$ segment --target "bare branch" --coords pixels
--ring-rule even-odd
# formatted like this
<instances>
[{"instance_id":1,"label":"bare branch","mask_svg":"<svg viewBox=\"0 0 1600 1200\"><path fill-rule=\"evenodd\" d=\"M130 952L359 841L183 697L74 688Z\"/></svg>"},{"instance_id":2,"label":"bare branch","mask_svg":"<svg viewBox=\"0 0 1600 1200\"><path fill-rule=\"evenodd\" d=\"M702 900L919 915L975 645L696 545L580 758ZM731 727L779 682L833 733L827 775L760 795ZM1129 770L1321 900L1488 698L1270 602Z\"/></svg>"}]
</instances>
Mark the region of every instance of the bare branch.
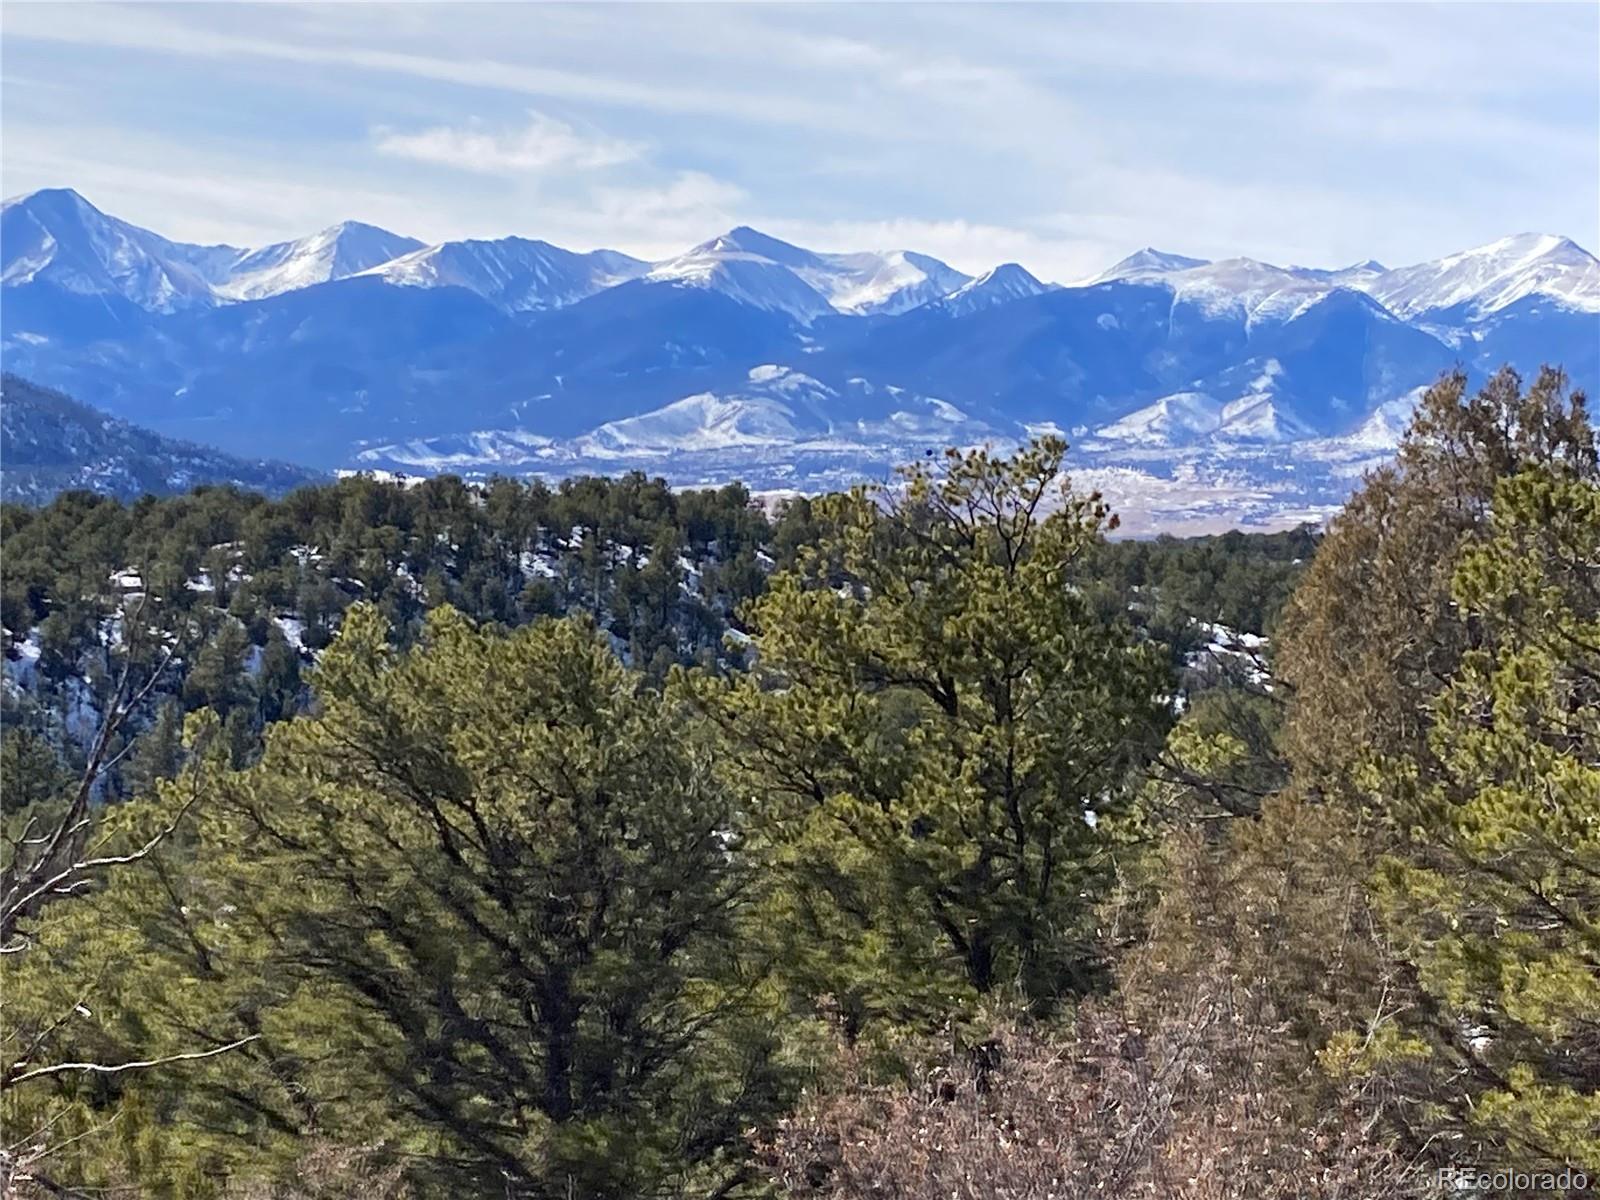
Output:
<instances>
[{"instance_id":1,"label":"bare branch","mask_svg":"<svg viewBox=\"0 0 1600 1200\"><path fill-rule=\"evenodd\" d=\"M234 1050L259 1039L260 1034L253 1034L230 1043L205 1051L186 1052L150 1059L110 1065L90 1062L64 1063L41 1067L9 1077L0 1082L4 1087L14 1086L35 1078L57 1075L74 1071L107 1075L133 1070L148 1069L179 1062L206 1059Z\"/></svg>"}]
</instances>

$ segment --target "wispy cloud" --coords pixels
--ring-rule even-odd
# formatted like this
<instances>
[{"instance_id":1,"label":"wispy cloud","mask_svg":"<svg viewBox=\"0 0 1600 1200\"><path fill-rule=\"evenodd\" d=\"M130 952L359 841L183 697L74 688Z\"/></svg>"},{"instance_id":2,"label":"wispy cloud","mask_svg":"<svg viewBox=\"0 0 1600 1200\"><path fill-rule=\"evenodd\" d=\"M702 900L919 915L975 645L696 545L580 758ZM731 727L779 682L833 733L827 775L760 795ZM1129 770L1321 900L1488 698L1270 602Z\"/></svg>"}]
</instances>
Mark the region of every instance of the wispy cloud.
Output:
<instances>
[{"instance_id":1,"label":"wispy cloud","mask_svg":"<svg viewBox=\"0 0 1600 1200\"><path fill-rule=\"evenodd\" d=\"M555 168L585 170L614 166L640 158L643 146L596 133L582 134L566 123L533 110L524 126L513 130L489 130L476 123L467 127L439 126L408 134L382 129L375 131L375 148L382 154L488 174L518 174L539 172Z\"/></svg>"},{"instance_id":2,"label":"wispy cloud","mask_svg":"<svg viewBox=\"0 0 1600 1200\"><path fill-rule=\"evenodd\" d=\"M103 5L93 21L71 20L23 4L6 9L7 36L50 42L217 60L267 60L302 67L329 66L488 90L632 107L655 111L740 117L747 120L820 127L849 118L850 107L829 99L719 87L711 83L643 79L600 66L589 69L507 60L485 51L451 53L388 45L380 24L365 29L366 40L357 44L286 40L273 34L280 24L275 20L258 30L219 29L189 19L191 6L150 4ZM390 6L373 4L360 6L378 19ZM413 36L437 41L435 29L412 29ZM297 7L288 3L268 6L273 15ZM452 4L437 4L437 11L457 11ZM427 4L401 4L399 8L427 9Z\"/></svg>"},{"instance_id":3,"label":"wispy cloud","mask_svg":"<svg viewBox=\"0 0 1600 1200\"><path fill-rule=\"evenodd\" d=\"M4 13L6 186L79 185L110 209L179 237L277 238L353 216L430 238L518 233L585 248L603 244L649 256L671 253L741 222L829 250L882 245L923 249L975 271L1009 258L1058 281L1086 274L1144 243L1213 257L1237 254L1331 266L1360 257L1413 262L1530 227L1600 243L1599 19L1593 6L1529 5L892 5L138 4L95 7L9 4Z\"/></svg>"},{"instance_id":4,"label":"wispy cloud","mask_svg":"<svg viewBox=\"0 0 1600 1200\"><path fill-rule=\"evenodd\" d=\"M590 241L615 242L607 231L625 227L636 232L628 251L651 260L671 256L738 223L750 196L743 188L699 171L684 171L658 184L597 186L588 195L586 203L563 213L561 219Z\"/></svg>"}]
</instances>

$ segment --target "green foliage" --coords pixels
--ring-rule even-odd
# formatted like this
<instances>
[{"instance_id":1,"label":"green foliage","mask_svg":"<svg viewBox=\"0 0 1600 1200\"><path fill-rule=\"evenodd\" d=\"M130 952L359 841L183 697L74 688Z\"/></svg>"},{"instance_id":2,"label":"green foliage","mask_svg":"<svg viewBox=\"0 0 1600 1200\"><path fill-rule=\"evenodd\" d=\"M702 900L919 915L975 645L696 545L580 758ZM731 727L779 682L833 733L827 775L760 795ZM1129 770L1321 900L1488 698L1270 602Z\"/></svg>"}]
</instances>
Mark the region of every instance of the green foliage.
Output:
<instances>
[{"instance_id":1,"label":"green foliage","mask_svg":"<svg viewBox=\"0 0 1600 1200\"><path fill-rule=\"evenodd\" d=\"M1220 625L1241 633L1268 634L1306 564L1312 560L1319 538L1313 526L1302 526L1286 532L1252 535L1232 531L1214 537L1184 538L1163 535L1151 540L1107 541L1093 557L1094 576L1144 622L1167 636L1163 639L1180 643L1192 622L1201 621Z\"/></svg>"},{"instance_id":2,"label":"green foliage","mask_svg":"<svg viewBox=\"0 0 1600 1200\"><path fill-rule=\"evenodd\" d=\"M1129 951L1120 968L1121 993L1152 1021L1182 1003L1210 967L1246 984L1237 1018L1305 1121L1354 1086L1372 1131L1417 1162L1518 1166L1596 1163L1600 898L1595 723L1600 707L1597 490L1600 477L1586 404L1551 370L1526 387L1508 370L1471 395L1462 376L1445 377L1424 399L1394 466L1374 473L1331 525L1278 623L1265 687L1195 694L1150 776L1143 822L1153 848L1124 875Z\"/></svg>"},{"instance_id":3,"label":"green foliage","mask_svg":"<svg viewBox=\"0 0 1600 1200\"><path fill-rule=\"evenodd\" d=\"M545 616L585 610L659 684L670 665L718 658L731 613L765 584L756 551L770 535L770 523L742 488L676 493L663 482L635 474L618 479L570 479L556 489L497 478L478 490L448 476L409 487L362 478L302 489L277 502L227 488L202 488L187 496L124 504L82 492L64 494L42 510L3 507L5 571L0 576L1 647L9 659L39 651L27 704L8 701L0 712L0 738L31 724L57 747L63 768L77 767L87 724L107 710L122 665L133 656L146 668L173 647L161 679L128 723L125 736L136 738L153 729L157 711L168 699L230 719L241 762L256 753L263 728L296 712L305 699L299 673L333 639L349 606L364 599L387 615L397 645L417 639L427 611L447 603L479 621L514 627ZM131 761L107 770L99 793L123 798L132 792Z\"/></svg>"},{"instance_id":4,"label":"green foliage","mask_svg":"<svg viewBox=\"0 0 1600 1200\"><path fill-rule=\"evenodd\" d=\"M145 1080L85 1096L70 1076L60 1097L82 1130L109 1107L160 1159L151 1167L129 1149L80 1165L85 1178L131 1175L155 1195L209 1195L203 1181L290 1156L313 1131L353 1145L379 1140L412 1162L410 1173L440 1194L606 1197L706 1192L738 1176L743 1130L773 1116L788 1085L759 995L763 977L734 937L750 884L737 816L677 709L623 668L604 641L578 621L542 622L508 637L478 628L449 608L434 613L417 648L397 653L375 608L355 606L317 673L319 713L277 726L258 765L232 772L224 737L162 793L170 807L186 790L205 794L198 828L90 899L49 911L15 984L41 1029L50 1013L86 1011L52 1034L111 1062L195 1038L256 1037L228 1059L190 1065L152 1111L135 1111ZM127 818L149 820L160 805L126 805ZM92 1006L67 991L92 979Z\"/></svg>"},{"instance_id":5,"label":"green foliage","mask_svg":"<svg viewBox=\"0 0 1600 1200\"><path fill-rule=\"evenodd\" d=\"M1160 656L1136 642L1126 624L1102 621L1068 578L1074 561L1097 541L1105 514L1099 501L1058 487L1063 443L1041 440L1008 460L977 452L950 455L940 476L912 470L902 495L861 491L812 503L820 539L748 609L757 666L749 675L698 692L724 733L723 751L781 881L765 926L781 935L801 988L834 996L853 1028L882 1013L914 1018L959 1009L965 997L1013 986L1040 1008L1094 985L1101 967L1092 905L1113 878L1114 819L1129 801L1131 776L1162 724Z\"/></svg>"},{"instance_id":6,"label":"green foliage","mask_svg":"<svg viewBox=\"0 0 1600 1200\"><path fill-rule=\"evenodd\" d=\"M1448 1069L1466 1069L1478 1094L1465 1123L1485 1154L1512 1164L1527 1157L1600 1169L1600 477L1539 467L1501 479L1486 528L1461 554L1452 589L1477 641L1436 703L1429 761L1389 764L1372 787L1403 812L1409 825L1408 852L1385 860L1377 882L1380 909L1435 1007L1432 1031Z\"/></svg>"},{"instance_id":7,"label":"green foliage","mask_svg":"<svg viewBox=\"0 0 1600 1200\"><path fill-rule=\"evenodd\" d=\"M1469 393L1464 373L1446 376L1423 397L1395 464L1373 473L1334 521L1283 616L1275 669L1295 695L1284 746L1305 786L1349 798L1353 773L1370 754L1428 757L1429 704L1456 670L1473 637L1451 594L1462 543L1484 529L1499 480L1534 466L1578 471L1595 460L1595 441L1582 394L1570 396L1562 373L1546 368L1528 388L1507 368L1476 393Z\"/></svg>"},{"instance_id":8,"label":"green foliage","mask_svg":"<svg viewBox=\"0 0 1600 1200\"><path fill-rule=\"evenodd\" d=\"M1092 1124L1142 1130L1150 1188L1237 1176L1295 1195L1309 1129L1329 1194L1374 1180L1406 1196L1429 1161L1600 1163L1600 470L1583 401L1548 371L1526 389L1508 372L1474 396L1453 376L1430 392L1392 470L1376 472L1327 532L1108 545L1104 506L1061 485L1062 443L1042 439L1009 458L957 452L890 487L793 502L772 522L741 488L679 493L639 475L561 484L343 481L272 502L224 489L125 506L74 493L41 510L0 509L7 688L0 700L0 895L24 874L69 873L8 916L0 1077L0 1178L165 1200L348 1194L361 1176L385 1196L687 1197L771 1195L751 1143L797 1148L780 1178L848 1198L839 1162L982 1189L1019 1161L997 1080L1046 1135L1078 1103L1056 1150L1084 1151ZM970 1120L947 1107L946 1084L971 1075ZM797 1143L795 1111L845 1121ZM1005 1047L1056 1047L1015 1072ZM39 830L71 831L39 867ZM1119 1133L1100 1166L1132 1163Z\"/></svg>"}]
</instances>

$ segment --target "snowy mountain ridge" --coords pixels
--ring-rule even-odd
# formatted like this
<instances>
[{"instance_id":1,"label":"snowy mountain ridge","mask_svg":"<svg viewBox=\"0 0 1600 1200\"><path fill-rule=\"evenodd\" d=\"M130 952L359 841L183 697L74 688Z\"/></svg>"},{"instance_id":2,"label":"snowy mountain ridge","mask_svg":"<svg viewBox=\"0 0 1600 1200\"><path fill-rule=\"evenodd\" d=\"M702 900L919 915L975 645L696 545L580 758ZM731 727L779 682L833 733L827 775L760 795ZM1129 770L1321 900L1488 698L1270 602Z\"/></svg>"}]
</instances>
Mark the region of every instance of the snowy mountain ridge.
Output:
<instances>
[{"instance_id":1,"label":"snowy mountain ridge","mask_svg":"<svg viewBox=\"0 0 1600 1200\"><path fill-rule=\"evenodd\" d=\"M542 241L511 237L492 240L467 240L424 246L417 242L412 251L369 266L358 273L378 277L391 284L416 287L462 287L479 295L508 312L528 312L573 303L606 288L636 277L647 269L646 263L615 251L572 252Z\"/></svg>"},{"instance_id":2,"label":"snowy mountain ridge","mask_svg":"<svg viewBox=\"0 0 1600 1200\"><path fill-rule=\"evenodd\" d=\"M971 276L916 250L820 253L742 225L656 263L608 250L579 252L524 237L424 243L354 221L258 250L176 243L99 211L72 191L56 189L5 202L0 242L7 367L159 433L254 458L265 453L326 468L461 473L651 470L679 481L809 489L848 485L945 446L1016 441L1041 428L1066 432L1078 464L1145 497L1247 496L1264 511L1305 511L1327 502L1390 450L1420 390L1459 365L1475 384L1507 362L1528 376L1543 363L1561 363L1579 388L1600 384L1600 262L1565 237L1521 234L1427 263L1392 269L1371 260L1329 270L1236 257L1212 261L1147 248L1071 287L1044 282L1014 262Z\"/></svg>"},{"instance_id":3,"label":"snowy mountain ridge","mask_svg":"<svg viewBox=\"0 0 1600 1200\"><path fill-rule=\"evenodd\" d=\"M1408 320L1429 313L1458 310L1469 319L1485 317L1529 296L1544 296L1576 311L1600 312L1600 260L1566 237L1531 233L1510 236L1430 262L1390 270L1371 260L1333 271L1299 267L1279 267L1244 257L1212 262L1144 249L1094 277L1092 282L1156 282L1171 287L1178 301L1241 306L1253 318L1274 318L1340 287L1368 294L1397 317Z\"/></svg>"},{"instance_id":4,"label":"snowy mountain ridge","mask_svg":"<svg viewBox=\"0 0 1600 1200\"><path fill-rule=\"evenodd\" d=\"M648 278L712 288L769 311L784 312L805 324L824 314L896 314L945 297L970 282L971 277L934 258L906 250L830 254L806 250L742 225L695 247L683 255L654 265Z\"/></svg>"},{"instance_id":5,"label":"snowy mountain ridge","mask_svg":"<svg viewBox=\"0 0 1600 1200\"><path fill-rule=\"evenodd\" d=\"M420 248L422 243L361 222L346 221L305 238L271 245L259 250L244 252L211 281L218 297L230 300L260 299L325 282L346 278Z\"/></svg>"},{"instance_id":6,"label":"snowy mountain ridge","mask_svg":"<svg viewBox=\"0 0 1600 1200\"><path fill-rule=\"evenodd\" d=\"M718 291L748 305L808 323L824 315L894 315L941 301L957 312L1038 293L1048 288L1017 263L1003 264L976 278L912 249L827 254L802 248L742 225L672 258L649 264L611 249L579 252L520 237L431 244L351 220L307 237L252 250L174 242L105 214L71 189L47 189L4 201L4 286L45 281L80 295L111 293L151 313L261 299L362 274L410 287L464 287L510 313L569 305L637 277ZM1403 320L1450 311L1466 321L1481 319L1534 295L1575 311L1600 313L1600 260L1565 237L1527 232L1432 261L1389 270L1371 261L1336 270L1278 266L1244 257L1213 261L1144 248L1084 283L1141 282L1169 287L1176 302L1211 312L1239 311L1252 321L1281 321L1337 287L1366 293Z\"/></svg>"}]
</instances>

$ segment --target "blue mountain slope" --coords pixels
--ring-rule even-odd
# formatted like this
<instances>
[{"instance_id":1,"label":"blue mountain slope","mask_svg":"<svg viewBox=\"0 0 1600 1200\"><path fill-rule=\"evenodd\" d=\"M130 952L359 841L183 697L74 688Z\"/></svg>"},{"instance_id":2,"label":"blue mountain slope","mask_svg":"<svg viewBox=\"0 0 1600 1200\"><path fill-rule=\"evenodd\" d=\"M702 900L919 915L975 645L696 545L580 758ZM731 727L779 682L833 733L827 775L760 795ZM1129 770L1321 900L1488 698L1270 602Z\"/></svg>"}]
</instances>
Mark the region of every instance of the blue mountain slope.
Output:
<instances>
[{"instance_id":1,"label":"blue mountain slope","mask_svg":"<svg viewBox=\"0 0 1600 1200\"><path fill-rule=\"evenodd\" d=\"M509 320L481 298L461 289L393 288L376 279L356 278L211 310L199 315L150 319L130 339L99 342L80 355L61 357L49 346L20 346L8 354L8 366L40 381L70 391L163 434L200 440L234 453L289 456L325 467L348 461L350 446L365 437L430 427L453 387L445 372L429 369L432 358L447 347L484 341Z\"/></svg>"},{"instance_id":2,"label":"blue mountain slope","mask_svg":"<svg viewBox=\"0 0 1600 1200\"><path fill-rule=\"evenodd\" d=\"M574 305L509 326L480 343L460 343L440 359L491 402L472 405L474 426L505 418L505 408L515 404L517 420L545 434L570 437L602 423L742 379L752 366L794 358L801 344L794 324L778 314L745 306L713 291L640 280L620 285Z\"/></svg>"},{"instance_id":3,"label":"blue mountain slope","mask_svg":"<svg viewBox=\"0 0 1600 1200\"><path fill-rule=\"evenodd\" d=\"M226 484L276 494L319 479L318 473L279 462L232 457L202 446L166 438L116 419L58 393L9 374L0 378L0 455L5 467L0 495L6 500L42 504L64 490L85 489L125 499L182 492L202 484Z\"/></svg>"},{"instance_id":4,"label":"blue mountain slope","mask_svg":"<svg viewBox=\"0 0 1600 1200\"><path fill-rule=\"evenodd\" d=\"M1592 398L1600 387L1600 314L1577 311L1536 294L1517 301L1475 324L1461 351L1473 363L1483 365L1509 363L1528 377L1544 364L1561 365L1575 382L1587 388Z\"/></svg>"},{"instance_id":5,"label":"blue mountain slope","mask_svg":"<svg viewBox=\"0 0 1600 1200\"><path fill-rule=\"evenodd\" d=\"M1238 374L1266 372L1268 363L1276 364L1274 390L1300 425L1320 437L1344 433L1379 404L1437 376L1457 363L1457 353L1429 334L1403 324L1367 295L1339 288L1282 324L1267 328L1249 343L1250 358L1236 369ZM1220 391L1222 399L1234 399L1234 388L1202 385L1201 390Z\"/></svg>"},{"instance_id":6,"label":"blue mountain slope","mask_svg":"<svg viewBox=\"0 0 1600 1200\"><path fill-rule=\"evenodd\" d=\"M1242 321L1206 318L1197 312L1174 315L1171 293L1163 286L1119 282L1051 292L953 318L938 310L917 310L890 321L881 321L822 357L829 368L850 370L956 402L977 403L1019 421L1053 421L1064 427L1100 420L1129 407L1128 400L1157 394L1218 366L1246 343Z\"/></svg>"},{"instance_id":7,"label":"blue mountain slope","mask_svg":"<svg viewBox=\"0 0 1600 1200\"><path fill-rule=\"evenodd\" d=\"M68 289L47 280L35 280L7 287L0 294L0 331L8 358L17 349L33 346L55 358L80 351L83 346L111 339L125 340L140 337L151 316L133 302L114 292L87 293Z\"/></svg>"}]
</instances>

